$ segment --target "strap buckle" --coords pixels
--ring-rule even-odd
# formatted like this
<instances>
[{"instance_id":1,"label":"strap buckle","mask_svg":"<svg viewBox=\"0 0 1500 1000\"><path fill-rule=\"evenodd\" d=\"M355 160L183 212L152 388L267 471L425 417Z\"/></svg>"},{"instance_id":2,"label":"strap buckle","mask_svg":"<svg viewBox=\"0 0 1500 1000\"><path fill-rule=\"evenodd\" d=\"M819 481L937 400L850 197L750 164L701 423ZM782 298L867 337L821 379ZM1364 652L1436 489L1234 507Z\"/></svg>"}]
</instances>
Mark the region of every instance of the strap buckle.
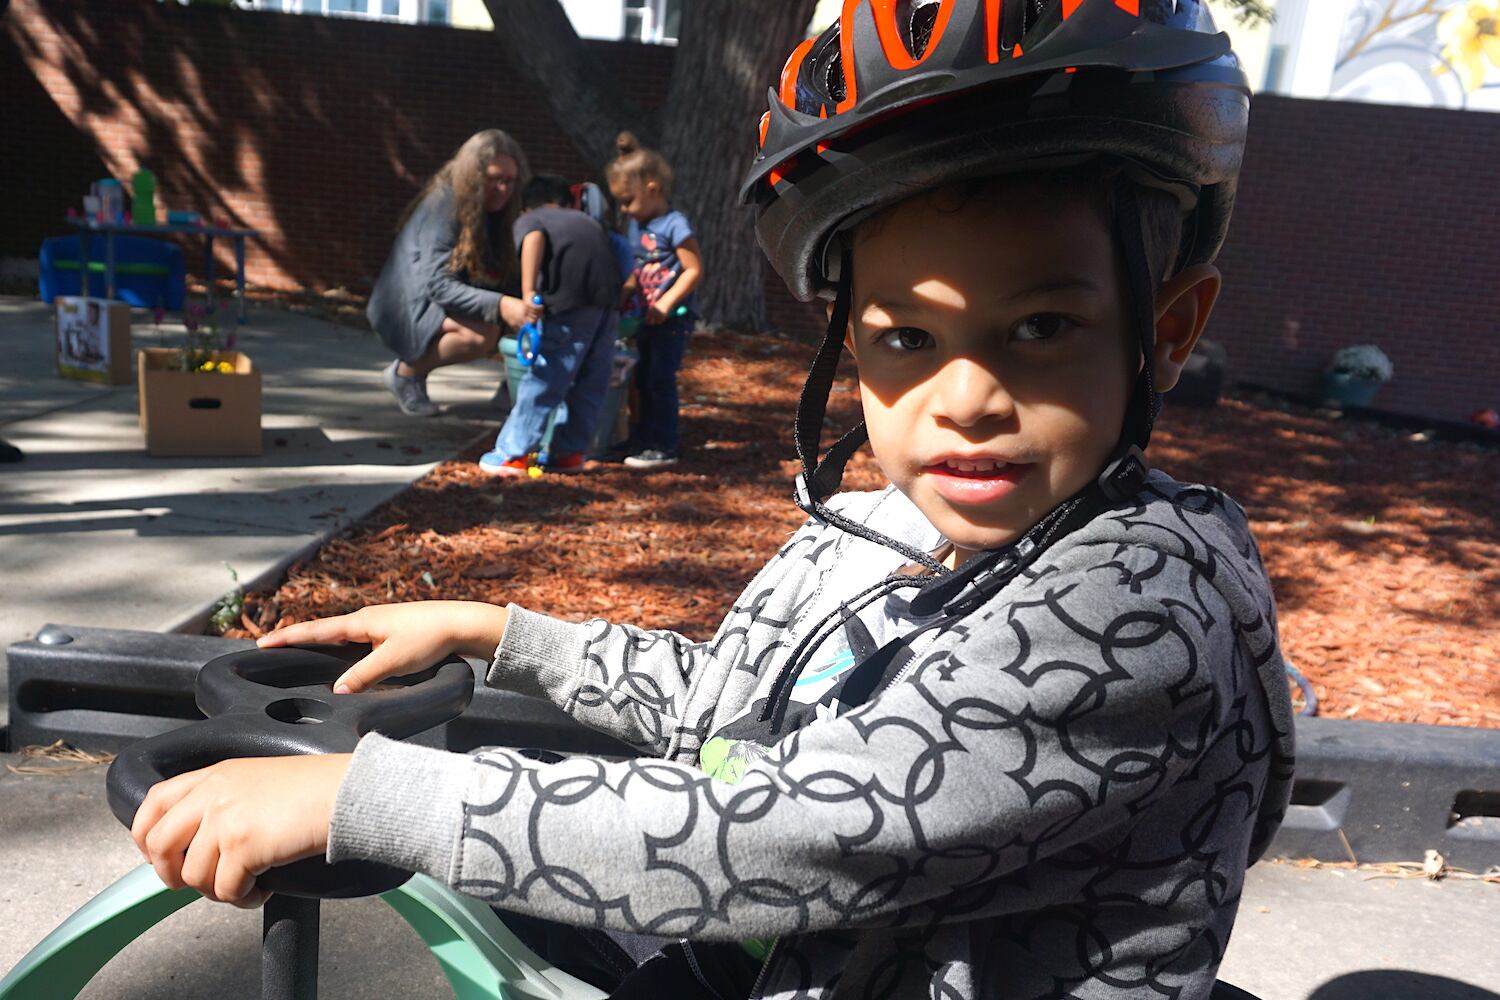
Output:
<instances>
[{"instance_id":1,"label":"strap buckle","mask_svg":"<svg viewBox=\"0 0 1500 1000\"><path fill-rule=\"evenodd\" d=\"M798 507L820 523L828 523L820 511L821 505L813 495L809 483L810 473L805 471L797 473L794 479L795 485L795 501Z\"/></svg>"},{"instance_id":2,"label":"strap buckle","mask_svg":"<svg viewBox=\"0 0 1500 1000\"><path fill-rule=\"evenodd\" d=\"M1140 446L1133 445L1108 464L1096 483L1109 503L1119 503L1133 497L1143 488L1150 470Z\"/></svg>"}]
</instances>

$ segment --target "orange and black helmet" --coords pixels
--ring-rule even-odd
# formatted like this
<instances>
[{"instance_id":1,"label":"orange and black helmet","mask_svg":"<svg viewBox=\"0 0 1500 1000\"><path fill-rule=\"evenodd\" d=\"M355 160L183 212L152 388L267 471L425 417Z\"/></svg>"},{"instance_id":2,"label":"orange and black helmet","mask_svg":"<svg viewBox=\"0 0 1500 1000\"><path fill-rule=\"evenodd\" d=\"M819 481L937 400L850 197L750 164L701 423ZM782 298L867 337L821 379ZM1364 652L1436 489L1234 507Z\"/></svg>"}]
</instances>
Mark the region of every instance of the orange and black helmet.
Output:
<instances>
[{"instance_id":1,"label":"orange and black helmet","mask_svg":"<svg viewBox=\"0 0 1500 1000\"><path fill-rule=\"evenodd\" d=\"M837 23L793 51L760 125L760 148L741 195L756 206L758 238L774 267L799 299L831 295L837 283L838 256L831 237L860 218L912 194L963 179L1105 155L1125 160L1139 180L1176 190L1191 207L1178 266L1213 260L1227 232L1244 145L1249 103L1249 87L1226 35L1219 34L1201 0L846 0Z\"/></svg>"}]
</instances>

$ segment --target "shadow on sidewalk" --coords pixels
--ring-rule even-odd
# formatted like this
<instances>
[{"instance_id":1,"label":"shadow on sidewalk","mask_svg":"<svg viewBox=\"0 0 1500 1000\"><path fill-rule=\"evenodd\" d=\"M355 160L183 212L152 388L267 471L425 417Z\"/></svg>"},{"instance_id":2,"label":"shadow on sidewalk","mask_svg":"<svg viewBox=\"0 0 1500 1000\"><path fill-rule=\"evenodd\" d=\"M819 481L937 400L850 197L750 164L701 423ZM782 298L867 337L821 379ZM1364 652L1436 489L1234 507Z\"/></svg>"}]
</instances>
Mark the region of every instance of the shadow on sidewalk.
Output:
<instances>
[{"instance_id":1,"label":"shadow on sidewalk","mask_svg":"<svg viewBox=\"0 0 1500 1000\"><path fill-rule=\"evenodd\" d=\"M1500 1000L1500 995L1488 990L1445 977L1406 970L1366 970L1341 976L1324 984L1309 996L1308 1000L1409 1000Z\"/></svg>"}]
</instances>

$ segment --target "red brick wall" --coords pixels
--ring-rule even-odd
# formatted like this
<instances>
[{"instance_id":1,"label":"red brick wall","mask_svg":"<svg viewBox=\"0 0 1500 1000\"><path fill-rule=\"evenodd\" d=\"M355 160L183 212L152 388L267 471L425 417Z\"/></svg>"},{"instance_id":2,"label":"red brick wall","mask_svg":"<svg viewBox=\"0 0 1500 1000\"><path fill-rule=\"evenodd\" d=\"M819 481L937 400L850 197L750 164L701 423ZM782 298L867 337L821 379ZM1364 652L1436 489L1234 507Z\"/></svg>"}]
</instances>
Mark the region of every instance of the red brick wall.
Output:
<instances>
[{"instance_id":1,"label":"red brick wall","mask_svg":"<svg viewBox=\"0 0 1500 1000\"><path fill-rule=\"evenodd\" d=\"M552 123L540 95L510 72L491 33L430 26L408 26L132 0L103 5L76 0L16 0L0 32L0 107L7 139L0 188L9 194L0 254L34 256L42 237L58 234L66 207L79 204L90 180L111 174L124 181L142 165L158 175L158 206L222 216L260 231L246 262L250 281L268 286L367 289L385 259L400 212L425 180L473 131L501 126L521 141L535 170L584 179L594 173ZM590 42L590 49L644 108L659 105L674 55L669 48Z\"/></svg>"},{"instance_id":2,"label":"red brick wall","mask_svg":"<svg viewBox=\"0 0 1500 1000\"><path fill-rule=\"evenodd\" d=\"M105 169L124 179L142 163L158 173L160 205L224 215L262 230L249 258L250 280L269 286L366 289L384 259L400 212L421 182L474 130L497 125L517 135L537 169L582 178L591 171L552 123L538 94L509 71L489 33L262 13L249 14L146 0L15 0L0 33L0 112L6 143L0 174L7 207L0 254L34 255L41 238L59 232L62 214ZM1491 193L1500 152L1500 115L1260 97L1256 101L1240 203L1222 264L1227 284L1209 333L1229 349L1235 378L1298 393L1316 394L1320 370L1334 350L1349 343L1377 342L1394 359L1397 378L1380 391L1378 406L1460 420L1481 405L1500 405L1500 248ZM632 97L649 108L663 95L673 58L672 48L590 43ZM800 335L819 332L822 309L794 303L771 278L772 321Z\"/></svg>"},{"instance_id":3,"label":"red brick wall","mask_svg":"<svg viewBox=\"0 0 1500 1000\"><path fill-rule=\"evenodd\" d=\"M1375 406L1396 411L1463 420L1481 406L1500 406L1500 227L1493 193L1500 157L1500 114L1300 100L1264 95L1256 98L1240 197L1227 247L1219 262L1227 281L1209 333L1229 349L1235 378L1316 396L1322 368L1333 352L1344 345L1375 342L1392 358L1396 375L1376 396Z\"/></svg>"}]
</instances>

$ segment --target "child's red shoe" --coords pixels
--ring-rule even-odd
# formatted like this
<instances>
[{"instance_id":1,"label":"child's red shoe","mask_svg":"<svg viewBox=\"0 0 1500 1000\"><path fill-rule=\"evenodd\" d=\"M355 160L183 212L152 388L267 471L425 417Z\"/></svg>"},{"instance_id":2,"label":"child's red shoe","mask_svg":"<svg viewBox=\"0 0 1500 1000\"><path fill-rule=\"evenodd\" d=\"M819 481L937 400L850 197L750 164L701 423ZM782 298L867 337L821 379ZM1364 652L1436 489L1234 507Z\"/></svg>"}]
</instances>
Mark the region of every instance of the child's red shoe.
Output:
<instances>
[{"instance_id":1,"label":"child's red shoe","mask_svg":"<svg viewBox=\"0 0 1500 1000\"><path fill-rule=\"evenodd\" d=\"M570 474L584 471L585 457L580 451L571 453L558 453L550 455L542 467L548 473Z\"/></svg>"},{"instance_id":2,"label":"child's red shoe","mask_svg":"<svg viewBox=\"0 0 1500 1000\"><path fill-rule=\"evenodd\" d=\"M492 451L481 456L478 463L481 470L492 475L512 477L524 477L529 475L532 467L530 456L520 456L512 458L507 458L501 453Z\"/></svg>"}]
</instances>

